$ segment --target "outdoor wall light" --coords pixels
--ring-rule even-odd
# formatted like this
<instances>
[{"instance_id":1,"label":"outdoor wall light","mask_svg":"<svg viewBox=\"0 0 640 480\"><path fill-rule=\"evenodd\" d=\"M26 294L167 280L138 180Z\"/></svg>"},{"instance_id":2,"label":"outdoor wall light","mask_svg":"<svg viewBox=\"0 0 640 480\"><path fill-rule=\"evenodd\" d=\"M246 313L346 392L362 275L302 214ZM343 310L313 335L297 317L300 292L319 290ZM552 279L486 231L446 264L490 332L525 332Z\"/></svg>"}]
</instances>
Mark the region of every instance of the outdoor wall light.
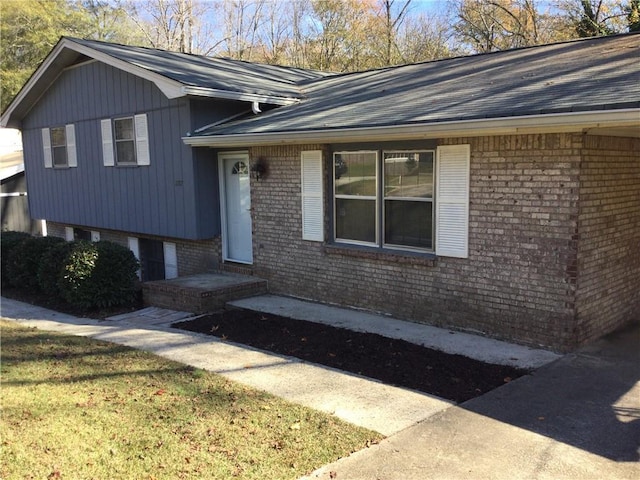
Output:
<instances>
[{"instance_id":1,"label":"outdoor wall light","mask_svg":"<svg viewBox=\"0 0 640 480\"><path fill-rule=\"evenodd\" d=\"M264 157L259 157L251 166L250 170L253 177L258 181L266 177L268 170L268 166L266 161Z\"/></svg>"}]
</instances>

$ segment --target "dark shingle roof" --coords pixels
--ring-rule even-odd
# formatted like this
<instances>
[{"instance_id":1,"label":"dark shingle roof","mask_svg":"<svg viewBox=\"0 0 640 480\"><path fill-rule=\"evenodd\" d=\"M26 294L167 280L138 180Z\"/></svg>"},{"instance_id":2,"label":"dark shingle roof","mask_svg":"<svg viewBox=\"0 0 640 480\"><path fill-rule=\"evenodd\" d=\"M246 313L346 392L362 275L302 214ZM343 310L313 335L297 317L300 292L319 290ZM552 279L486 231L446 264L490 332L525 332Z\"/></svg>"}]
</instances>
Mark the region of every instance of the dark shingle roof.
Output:
<instances>
[{"instance_id":1,"label":"dark shingle roof","mask_svg":"<svg viewBox=\"0 0 640 480\"><path fill-rule=\"evenodd\" d=\"M300 98L301 93L297 83L324 77L330 74L316 71L247 62L225 58L215 58L147 48L71 38L70 41L77 43L180 83L190 86L252 94Z\"/></svg>"},{"instance_id":2,"label":"dark shingle roof","mask_svg":"<svg viewBox=\"0 0 640 480\"><path fill-rule=\"evenodd\" d=\"M282 107L258 116L205 130L201 136L290 132L419 124L546 114L608 110L640 107L640 34L627 34L449 59L318 79L307 84L303 89L306 99L295 105Z\"/></svg>"}]
</instances>

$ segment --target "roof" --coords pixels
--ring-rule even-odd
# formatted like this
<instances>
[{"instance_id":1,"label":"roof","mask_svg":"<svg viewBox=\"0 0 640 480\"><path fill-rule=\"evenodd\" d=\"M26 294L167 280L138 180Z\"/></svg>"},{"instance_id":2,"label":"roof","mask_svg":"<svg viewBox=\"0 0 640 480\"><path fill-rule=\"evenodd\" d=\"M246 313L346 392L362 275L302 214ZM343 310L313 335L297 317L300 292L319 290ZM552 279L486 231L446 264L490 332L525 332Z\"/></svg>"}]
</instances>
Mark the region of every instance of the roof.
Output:
<instances>
[{"instance_id":1,"label":"roof","mask_svg":"<svg viewBox=\"0 0 640 480\"><path fill-rule=\"evenodd\" d=\"M0 155L0 180L4 181L5 180L17 174L24 172L23 153L22 151L18 151L14 152L6 153Z\"/></svg>"},{"instance_id":2,"label":"roof","mask_svg":"<svg viewBox=\"0 0 640 480\"><path fill-rule=\"evenodd\" d=\"M305 99L294 105L278 108L251 118L213 127L185 140L188 145L222 145L295 141L345 139L356 133L368 132L369 137L384 131L415 132L416 137L426 135L425 125L435 132L466 126L476 128L481 123L516 127L559 120L589 124L617 121L640 129L640 34L624 34L448 59L317 79L304 86Z\"/></svg>"},{"instance_id":3,"label":"roof","mask_svg":"<svg viewBox=\"0 0 640 480\"><path fill-rule=\"evenodd\" d=\"M199 96L284 105L298 102L303 96L299 86L310 80L326 77L331 74L317 71L253 63L223 58L215 58L140 47L63 37L52 50L4 112L0 120L2 126L20 127L20 123L31 107L64 69L92 59L100 61L155 83L168 98L188 96Z\"/></svg>"}]
</instances>

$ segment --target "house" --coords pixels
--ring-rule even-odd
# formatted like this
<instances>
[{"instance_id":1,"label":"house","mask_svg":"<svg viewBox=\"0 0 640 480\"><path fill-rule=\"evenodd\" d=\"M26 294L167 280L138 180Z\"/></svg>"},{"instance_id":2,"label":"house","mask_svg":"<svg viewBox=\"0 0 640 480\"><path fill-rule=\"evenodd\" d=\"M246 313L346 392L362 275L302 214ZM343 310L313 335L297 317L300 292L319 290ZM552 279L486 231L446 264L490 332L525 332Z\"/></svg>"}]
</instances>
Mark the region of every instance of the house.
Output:
<instances>
[{"instance_id":1,"label":"house","mask_svg":"<svg viewBox=\"0 0 640 480\"><path fill-rule=\"evenodd\" d=\"M388 313L397 317L560 350L570 350L640 317L640 66L640 34L626 34L338 75L67 38L62 39L2 115L1 124L22 128L32 215L47 220L50 235L108 239L129 246L142 261L143 280L181 276L221 268L233 268L268 280L270 292Z\"/></svg>"}]
</instances>

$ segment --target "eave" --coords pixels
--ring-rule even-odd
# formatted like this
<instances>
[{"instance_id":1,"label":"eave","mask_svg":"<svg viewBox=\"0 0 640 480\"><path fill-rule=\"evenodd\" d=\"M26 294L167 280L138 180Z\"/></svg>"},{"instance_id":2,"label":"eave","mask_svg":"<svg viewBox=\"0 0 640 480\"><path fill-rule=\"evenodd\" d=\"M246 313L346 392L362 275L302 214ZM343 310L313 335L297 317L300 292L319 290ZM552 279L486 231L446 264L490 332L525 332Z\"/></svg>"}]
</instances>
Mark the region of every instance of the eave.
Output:
<instances>
[{"instance_id":1,"label":"eave","mask_svg":"<svg viewBox=\"0 0 640 480\"><path fill-rule=\"evenodd\" d=\"M370 127L343 128L297 131L266 132L202 136L183 137L183 143L192 146L217 147L217 148L320 143L349 143L372 141L414 140L459 137L469 137L541 133L587 132L591 129L630 129L640 134L640 109L633 109L563 113L488 119L481 119Z\"/></svg>"}]
</instances>

